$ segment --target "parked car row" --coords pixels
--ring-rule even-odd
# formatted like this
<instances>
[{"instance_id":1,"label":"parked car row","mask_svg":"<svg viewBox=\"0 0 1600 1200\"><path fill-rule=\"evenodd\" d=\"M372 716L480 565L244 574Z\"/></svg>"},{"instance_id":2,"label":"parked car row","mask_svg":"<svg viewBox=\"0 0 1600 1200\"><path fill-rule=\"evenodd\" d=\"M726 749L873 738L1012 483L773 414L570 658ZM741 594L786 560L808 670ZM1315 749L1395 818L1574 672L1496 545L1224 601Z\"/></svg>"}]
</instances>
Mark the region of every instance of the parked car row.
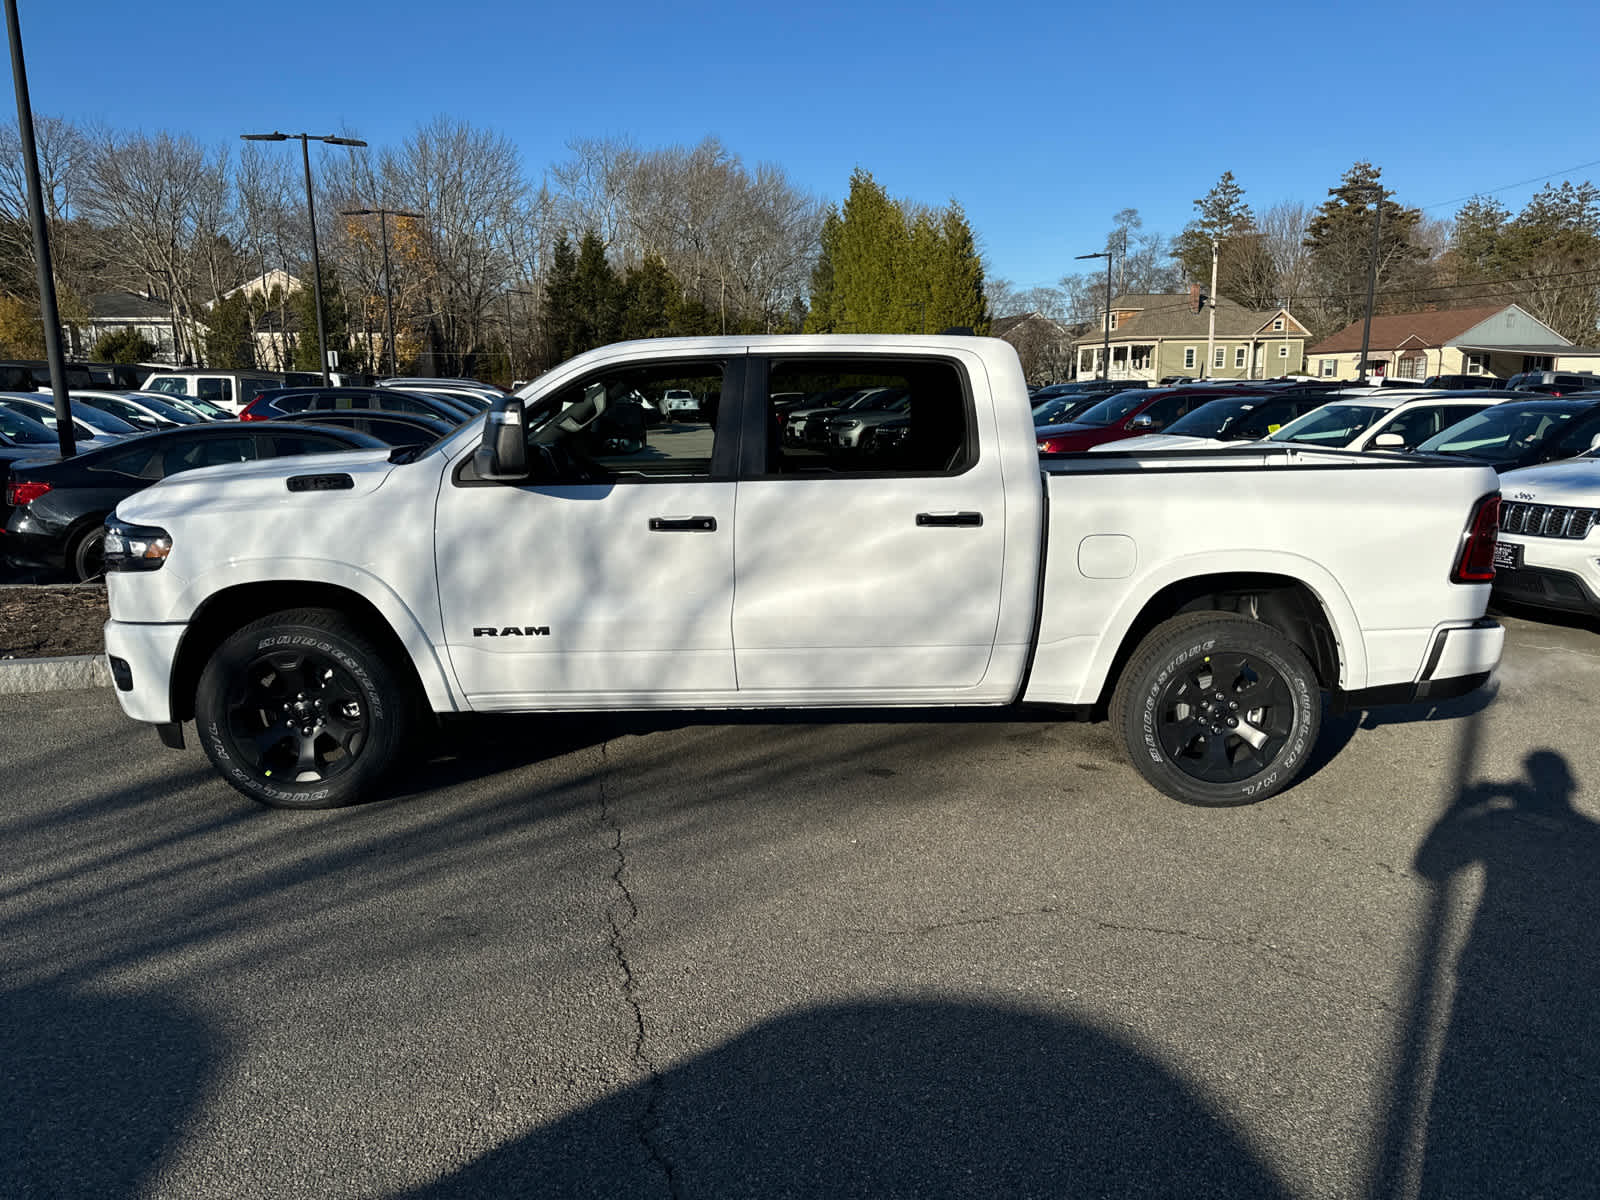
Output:
<instances>
[{"instance_id":1,"label":"parked car row","mask_svg":"<svg viewBox=\"0 0 1600 1200\"><path fill-rule=\"evenodd\" d=\"M120 500L161 479L192 469L273 457L367 448L420 448L442 438L489 406L492 389L469 381L396 379L366 388L274 388L255 397L237 417L205 399L173 392L75 390L71 392L78 453L68 460L59 459L54 402L35 392L0 393L0 479L5 480L0 516L0 553L11 563L62 571L79 580L95 578L102 568L103 521Z\"/></svg>"}]
</instances>

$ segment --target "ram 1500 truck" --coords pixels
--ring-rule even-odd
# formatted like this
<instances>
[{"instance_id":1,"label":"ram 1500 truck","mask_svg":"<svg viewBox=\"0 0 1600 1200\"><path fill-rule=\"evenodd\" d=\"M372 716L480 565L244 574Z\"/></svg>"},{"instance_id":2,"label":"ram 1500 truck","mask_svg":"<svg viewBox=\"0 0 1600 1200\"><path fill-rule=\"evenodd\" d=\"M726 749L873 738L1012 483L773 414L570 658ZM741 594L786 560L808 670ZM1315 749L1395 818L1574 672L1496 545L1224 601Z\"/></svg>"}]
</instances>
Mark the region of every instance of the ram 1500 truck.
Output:
<instances>
[{"instance_id":1,"label":"ram 1500 truck","mask_svg":"<svg viewBox=\"0 0 1600 1200\"><path fill-rule=\"evenodd\" d=\"M216 769L241 792L269 804L311 809L376 795L432 714L574 710L1049 705L1079 716L1109 715L1140 773L1165 794L1200 805L1257 801L1288 786L1304 768L1318 734L1325 694L1348 705L1458 694L1482 685L1499 659L1504 631L1486 619L1499 499L1494 471L1465 463L1258 446L1202 454L1039 456L1019 360L1006 343L981 337L859 336L665 339L600 347L560 366L425 449L341 453L190 471L126 499L108 522L108 656L124 711L179 746L189 719ZM892 435L852 449L782 435L797 394L829 398L881 389L909 397ZM700 417L618 438L607 411L638 395L655 403L683 389L701 398Z\"/></svg>"}]
</instances>

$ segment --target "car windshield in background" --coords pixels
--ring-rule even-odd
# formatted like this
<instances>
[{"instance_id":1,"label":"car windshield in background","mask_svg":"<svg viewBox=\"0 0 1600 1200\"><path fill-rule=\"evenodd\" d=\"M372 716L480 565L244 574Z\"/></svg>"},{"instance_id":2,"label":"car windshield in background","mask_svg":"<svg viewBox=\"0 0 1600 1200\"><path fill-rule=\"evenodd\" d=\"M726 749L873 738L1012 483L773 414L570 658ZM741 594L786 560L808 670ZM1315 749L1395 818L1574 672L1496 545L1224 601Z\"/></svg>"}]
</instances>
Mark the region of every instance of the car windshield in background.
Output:
<instances>
[{"instance_id":1,"label":"car windshield in background","mask_svg":"<svg viewBox=\"0 0 1600 1200\"><path fill-rule=\"evenodd\" d=\"M1261 404L1261 397L1216 400L1205 404L1176 421L1161 432L1167 434L1210 438L1219 436L1233 426L1241 416L1250 412Z\"/></svg>"},{"instance_id":2,"label":"car windshield in background","mask_svg":"<svg viewBox=\"0 0 1600 1200\"><path fill-rule=\"evenodd\" d=\"M1330 404L1286 425L1267 439L1273 441L1336 447L1346 446L1379 419L1392 410L1370 405L1348 405Z\"/></svg>"},{"instance_id":3,"label":"car windshield in background","mask_svg":"<svg viewBox=\"0 0 1600 1200\"><path fill-rule=\"evenodd\" d=\"M1548 438L1555 429L1587 411L1581 408L1561 408L1507 404L1493 407L1454 425L1422 443L1418 448L1419 453L1441 453L1493 460L1515 455L1533 448Z\"/></svg>"},{"instance_id":4,"label":"car windshield in background","mask_svg":"<svg viewBox=\"0 0 1600 1200\"><path fill-rule=\"evenodd\" d=\"M1123 420L1133 411L1152 399L1153 394L1148 388L1117 393L1099 402L1074 419L1077 424L1100 426L1108 426Z\"/></svg>"},{"instance_id":5,"label":"car windshield in background","mask_svg":"<svg viewBox=\"0 0 1600 1200\"><path fill-rule=\"evenodd\" d=\"M1086 409L1095 402L1075 392L1056 396L1037 404L1033 408L1033 419L1036 426L1065 423L1074 419L1074 415Z\"/></svg>"},{"instance_id":6,"label":"car windshield in background","mask_svg":"<svg viewBox=\"0 0 1600 1200\"><path fill-rule=\"evenodd\" d=\"M19 445L38 444L58 444L58 437L42 424L29 418L0 407L0 433L12 442Z\"/></svg>"}]
</instances>

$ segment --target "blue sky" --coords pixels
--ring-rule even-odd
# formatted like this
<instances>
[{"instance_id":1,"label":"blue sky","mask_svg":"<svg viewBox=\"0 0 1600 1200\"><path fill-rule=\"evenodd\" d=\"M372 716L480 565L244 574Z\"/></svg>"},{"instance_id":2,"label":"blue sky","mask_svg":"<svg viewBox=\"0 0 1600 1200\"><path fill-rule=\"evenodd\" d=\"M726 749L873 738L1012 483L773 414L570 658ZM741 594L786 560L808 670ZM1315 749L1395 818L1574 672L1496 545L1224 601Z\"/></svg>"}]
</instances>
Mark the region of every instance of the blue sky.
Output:
<instances>
[{"instance_id":1,"label":"blue sky","mask_svg":"<svg viewBox=\"0 0 1600 1200\"><path fill-rule=\"evenodd\" d=\"M1318 203L1358 157L1378 162L1398 199L1448 217L1455 199L1600 159L1591 59L1600 40L1600 5L1557 0L1511 9L1477 0L1289 5L965 3L606 3L546 5L490 0L234 4L231 0L178 0L141 6L90 0L68 5L19 0L35 111L233 143L240 131L348 129L376 145L401 141L417 124L442 113L501 131L518 145L532 177L563 157L571 137L627 134L645 148L718 136L747 163L778 162L798 184L839 200L856 165L869 169L896 197L963 204L995 273L1022 287L1051 283L1102 242L1113 212L1135 206L1149 229L1175 234L1222 170L1233 169L1258 209L1284 198ZM1513 209L1539 186L1532 183L1500 193ZM1600 179L1600 165L1574 174Z\"/></svg>"}]
</instances>

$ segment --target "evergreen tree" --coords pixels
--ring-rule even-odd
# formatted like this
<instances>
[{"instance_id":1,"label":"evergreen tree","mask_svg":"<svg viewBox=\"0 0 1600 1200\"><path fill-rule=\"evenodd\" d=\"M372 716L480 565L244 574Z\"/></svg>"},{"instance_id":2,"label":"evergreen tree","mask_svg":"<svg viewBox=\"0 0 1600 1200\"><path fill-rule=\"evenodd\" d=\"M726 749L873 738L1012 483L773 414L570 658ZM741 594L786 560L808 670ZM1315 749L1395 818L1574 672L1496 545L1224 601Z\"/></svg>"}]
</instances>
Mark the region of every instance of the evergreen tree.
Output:
<instances>
[{"instance_id":1,"label":"evergreen tree","mask_svg":"<svg viewBox=\"0 0 1600 1200\"><path fill-rule=\"evenodd\" d=\"M830 212L824 221L820 259L813 273L810 306L802 327L808 332L912 333L962 325L986 332L989 320L975 238L958 203L939 210L920 209L892 199L865 169L852 174L849 196L839 213Z\"/></svg>"},{"instance_id":2,"label":"evergreen tree","mask_svg":"<svg viewBox=\"0 0 1600 1200\"><path fill-rule=\"evenodd\" d=\"M152 361L159 352L158 347L133 328L123 328L105 334L96 340L90 351L91 361L112 363L131 364Z\"/></svg>"},{"instance_id":3,"label":"evergreen tree","mask_svg":"<svg viewBox=\"0 0 1600 1200\"><path fill-rule=\"evenodd\" d=\"M253 316L249 302L242 293L217 300L207 315L206 358L209 366L221 369L247 369L255 367L255 344L253 334Z\"/></svg>"},{"instance_id":4,"label":"evergreen tree","mask_svg":"<svg viewBox=\"0 0 1600 1200\"><path fill-rule=\"evenodd\" d=\"M654 338L669 336L675 333L672 321L673 312L680 289L661 256L652 254L646 257L643 263L627 272L622 289L623 296L620 335L623 339Z\"/></svg>"},{"instance_id":5,"label":"evergreen tree","mask_svg":"<svg viewBox=\"0 0 1600 1200\"><path fill-rule=\"evenodd\" d=\"M562 235L553 250L551 269L546 283L544 324L545 358L547 365L559 364L576 352L570 348L577 343L575 278L576 274L576 252L566 236Z\"/></svg>"},{"instance_id":6,"label":"evergreen tree","mask_svg":"<svg viewBox=\"0 0 1600 1200\"><path fill-rule=\"evenodd\" d=\"M1368 162L1357 162L1345 173L1339 186L1329 190L1329 196L1308 226L1305 244L1310 250L1318 280L1326 298L1328 316L1339 326L1352 321L1364 311L1367 280L1372 257L1373 200L1381 195L1382 217L1378 255L1377 291L1389 294L1380 298L1379 309L1403 309L1416 303L1415 298L1396 295L1421 282L1429 252L1415 239L1421 211L1396 204L1379 182L1381 171Z\"/></svg>"},{"instance_id":7,"label":"evergreen tree","mask_svg":"<svg viewBox=\"0 0 1600 1200\"><path fill-rule=\"evenodd\" d=\"M1210 286L1213 249L1217 252L1217 292L1252 309L1269 308L1277 302L1278 277L1265 240L1260 236L1252 210L1244 198L1244 190L1231 171L1226 171L1206 196L1193 201L1197 214L1174 241L1173 252L1188 280Z\"/></svg>"},{"instance_id":8,"label":"evergreen tree","mask_svg":"<svg viewBox=\"0 0 1600 1200\"><path fill-rule=\"evenodd\" d=\"M322 302L325 338L328 351L337 353L340 366L347 370L358 365L349 343L349 320L348 307L337 278L327 267L322 273ZM308 285L294 292L290 301L290 307L298 322L298 336L293 355L294 370L320 372L318 333L315 289Z\"/></svg>"},{"instance_id":9,"label":"evergreen tree","mask_svg":"<svg viewBox=\"0 0 1600 1200\"><path fill-rule=\"evenodd\" d=\"M820 253L811 275L810 305L804 319L803 330L808 333L835 333L836 312L834 258L838 242L840 223L838 210L830 206L825 216L820 235Z\"/></svg>"},{"instance_id":10,"label":"evergreen tree","mask_svg":"<svg viewBox=\"0 0 1600 1200\"><path fill-rule=\"evenodd\" d=\"M569 356L617 340L622 324L622 286L607 260L603 242L594 230L585 233L579 245L572 283L574 341Z\"/></svg>"}]
</instances>

